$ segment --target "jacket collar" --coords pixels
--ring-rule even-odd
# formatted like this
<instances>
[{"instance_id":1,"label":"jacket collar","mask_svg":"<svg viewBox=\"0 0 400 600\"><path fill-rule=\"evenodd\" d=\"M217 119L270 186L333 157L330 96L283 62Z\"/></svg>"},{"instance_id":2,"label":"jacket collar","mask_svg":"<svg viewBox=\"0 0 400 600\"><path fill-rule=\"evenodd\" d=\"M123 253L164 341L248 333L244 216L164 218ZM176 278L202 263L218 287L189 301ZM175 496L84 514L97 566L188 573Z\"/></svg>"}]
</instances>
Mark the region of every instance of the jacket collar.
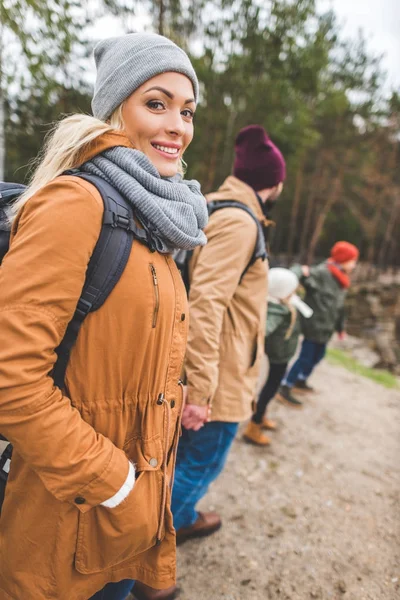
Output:
<instances>
[{"instance_id":1,"label":"jacket collar","mask_svg":"<svg viewBox=\"0 0 400 600\"><path fill-rule=\"evenodd\" d=\"M131 148L134 147L123 131L113 131L101 135L83 149L79 157L79 164L82 164L108 149L113 147L120 146Z\"/></svg>"},{"instance_id":2,"label":"jacket collar","mask_svg":"<svg viewBox=\"0 0 400 600\"><path fill-rule=\"evenodd\" d=\"M229 176L217 191L206 196L207 202L216 201L226 201L233 200L241 202L247 206L253 211L257 218L263 225L270 224L270 222L264 215L261 208L256 192L248 185L234 176Z\"/></svg>"}]
</instances>

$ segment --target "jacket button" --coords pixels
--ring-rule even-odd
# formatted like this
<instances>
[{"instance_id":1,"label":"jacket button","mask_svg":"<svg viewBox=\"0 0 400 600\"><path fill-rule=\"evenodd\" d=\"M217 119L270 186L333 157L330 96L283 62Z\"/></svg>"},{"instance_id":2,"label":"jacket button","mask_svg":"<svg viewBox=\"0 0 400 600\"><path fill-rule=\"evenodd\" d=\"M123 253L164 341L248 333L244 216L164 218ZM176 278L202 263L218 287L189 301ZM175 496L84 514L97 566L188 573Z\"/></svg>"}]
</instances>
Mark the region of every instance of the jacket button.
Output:
<instances>
[{"instance_id":1,"label":"jacket button","mask_svg":"<svg viewBox=\"0 0 400 600\"><path fill-rule=\"evenodd\" d=\"M151 458L149 461L150 466L153 467L157 467L158 464L158 460L155 458Z\"/></svg>"},{"instance_id":2,"label":"jacket button","mask_svg":"<svg viewBox=\"0 0 400 600\"><path fill-rule=\"evenodd\" d=\"M75 498L74 502L79 505L81 505L85 503L86 501L84 497L79 496Z\"/></svg>"},{"instance_id":3,"label":"jacket button","mask_svg":"<svg viewBox=\"0 0 400 600\"><path fill-rule=\"evenodd\" d=\"M170 404L171 408L174 408L176 403L175 404L175 400L171 400Z\"/></svg>"},{"instance_id":4,"label":"jacket button","mask_svg":"<svg viewBox=\"0 0 400 600\"><path fill-rule=\"evenodd\" d=\"M185 321L186 317L185 313L182 313L181 316L181 320L182 322Z\"/></svg>"}]
</instances>

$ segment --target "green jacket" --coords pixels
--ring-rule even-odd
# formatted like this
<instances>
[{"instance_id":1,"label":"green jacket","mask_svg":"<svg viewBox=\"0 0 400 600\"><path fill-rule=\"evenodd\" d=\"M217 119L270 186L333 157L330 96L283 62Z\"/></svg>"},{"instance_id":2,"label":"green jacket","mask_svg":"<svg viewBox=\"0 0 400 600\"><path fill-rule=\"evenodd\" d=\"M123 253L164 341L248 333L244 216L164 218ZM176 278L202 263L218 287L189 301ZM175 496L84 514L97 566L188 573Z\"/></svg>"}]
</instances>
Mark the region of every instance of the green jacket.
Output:
<instances>
[{"instance_id":1,"label":"green jacket","mask_svg":"<svg viewBox=\"0 0 400 600\"><path fill-rule=\"evenodd\" d=\"M270 363L281 364L288 363L295 354L301 329L299 318L297 317L293 330L289 339L285 339L286 334L290 326L291 320L291 314L289 308L285 305L272 302L268 302L267 324L266 329L265 351L269 359Z\"/></svg>"},{"instance_id":2,"label":"green jacket","mask_svg":"<svg viewBox=\"0 0 400 600\"><path fill-rule=\"evenodd\" d=\"M301 265L294 265L291 270L298 276L300 282L305 289L306 293L304 300L314 311L312 316L308 319L301 317L301 321L302 331L306 339L319 343L327 343L335 331L339 332L343 330L344 320L344 303L346 292L328 269L325 262L310 268L310 277L305 277L302 273Z\"/></svg>"}]
</instances>

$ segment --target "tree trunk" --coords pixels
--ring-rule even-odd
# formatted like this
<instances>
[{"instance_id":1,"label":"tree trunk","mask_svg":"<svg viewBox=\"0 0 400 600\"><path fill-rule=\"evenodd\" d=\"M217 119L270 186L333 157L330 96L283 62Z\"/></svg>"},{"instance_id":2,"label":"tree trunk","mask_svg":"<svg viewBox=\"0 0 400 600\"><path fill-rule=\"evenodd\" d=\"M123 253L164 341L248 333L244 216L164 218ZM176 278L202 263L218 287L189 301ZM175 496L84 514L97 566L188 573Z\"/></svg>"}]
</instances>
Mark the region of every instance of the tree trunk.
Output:
<instances>
[{"instance_id":1,"label":"tree trunk","mask_svg":"<svg viewBox=\"0 0 400 600\"><path fill-rule=\"evenodd\" d=\"M226 123L225 140L224 147L221 164L223 172L232 172L232 153L235 122L237 117L237 111L232 108L229 112L228 118Z\"/></svg>"},{"instance_id":2,"label":"tree trunk","mask_svg":"<svg viewBox=\"0 0 400 600\"><path fill-rule=\"evenodd\" d=\"M400 196L398 196L394 204L387 227L385 231L385 235L379 253L377 261L378 265L386 267L390 266L388 261L390 249L393 240L396 236L393 235L397 229L396 224L397 226L398 217L400 210Z\"/></svg>"},{"instance_id":3,"label":"tree trunk","mask_svg":"<svg viewBox=\"0 0 400 600\"><path fill-rule=\"evenodd\" d=\"M158 0L159 8L159 17L158 28L158 32L160 35L164 35L165 25L164 26L165 14L165 3L164 5L165 0Z\"/></svg>"},{"instance_id":4,"label":"tree trunk","mask_svg":"<svg viewBox=\"0 0 400 600\"><path fill-rule=\"evenodd\" d=\"M206 187L206 192L213 190L217 165L219 156L220 156L219 152L221 137L222 137L220 132L217 132L215 135L212 147L209 164L207 180Z\"/></svg>"},{"instance_id":5,"label":"tree trunk","mask_svg":"<svg viewBox=\"0 0 400 600\"><path fill-rule=\"evenodd\" d=\"M291 213L290 219L288 239L287 252L289 259L291 259L293 255L294 242L295 238L297 232L301 226L298 221L298 215L303 184L304 178L304 165L305 161L302 156L296 175L295 190Z\"/></svg>"},{"instance_id":6,"label":"tree trunk","mask_svg":"<svg viewBox=\"0 0 400 600\"><path fill-rule=\"evenodd\" d=\"M0 181L4 181L5 169L5 119L4 102L3 93L0 87Z\"/></svg>"},{"instance_id":7,"label":"tree trunk","mask_svg":"<svg viewBox=\"0 0 400 600\"><path fill-rule=\"evenodd\" d=\"M0 20L0 181L4 181L5 169L5 101L3 89L3 71L2 67L3 49L3 28Z\"/></svg>"},{"instance_id":8,"label":"tree trunk","mask_svg":"<svg viewBox=\"0 0 400 600\"><path fill-rule=\"evenodd\" d=\"M305 262L307 257L307 243L309 236L310 227L316 199L317 199L317 195L323 188L323 184L326 173L322 169L322 159L323 153L320 151L317 161L315 170L312 176L309 188L310 192L307 198L305 215L301 229L301 234L299 248L300 262Z\"/></svg>"},{"instance_id":9,"label":"tree trunk","mask_svg":"<svg viewBox=\"0 0 400 600\"><path fill-rule=\"evenodd\" d=\"M316 247L322 233L325 222L329 212L337 201L341 192L343 176L343 169L341 169L337 175L334 181L331 192L327 199L324 206L319 215L316 224L309 246L307 256L307 264L311 264L313 261Z\"/></svg>"}]
</instances>

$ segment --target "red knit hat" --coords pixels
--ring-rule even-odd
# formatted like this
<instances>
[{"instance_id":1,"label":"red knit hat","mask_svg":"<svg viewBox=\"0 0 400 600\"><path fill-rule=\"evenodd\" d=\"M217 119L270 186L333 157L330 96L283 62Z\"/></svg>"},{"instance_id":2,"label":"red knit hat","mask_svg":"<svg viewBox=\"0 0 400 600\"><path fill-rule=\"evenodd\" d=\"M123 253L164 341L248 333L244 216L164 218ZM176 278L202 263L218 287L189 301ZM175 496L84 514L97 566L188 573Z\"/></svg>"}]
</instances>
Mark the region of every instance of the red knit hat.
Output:
<instances>
[{"instance_id":1,"label":"red knit hat","mask_svg":"<svg viewBox=\"0 0 400 600\"><path fill-rule=\"evenodd\" d=\"M264 128L258 125L251 125L242 129L237 136L235 143L235 157L233 174L237 178L246 183L256 191L274 187L285 180L286 176L286 167L284 158L280 151L269 138Z\"/></svg>"},{"instance_id":2,"label":"red knit hat","mask_svg":"<svg viewBox=\"0 0 400 600\"><path fill-rule=\"evenodd\" d=\"M356 246L348 242L344 241L339 241L332 247L331 252L331 258L337 263L341 264L347 262L351 260L357 260L359 256L359 251Z\"/></svg>"}]
</instances>

